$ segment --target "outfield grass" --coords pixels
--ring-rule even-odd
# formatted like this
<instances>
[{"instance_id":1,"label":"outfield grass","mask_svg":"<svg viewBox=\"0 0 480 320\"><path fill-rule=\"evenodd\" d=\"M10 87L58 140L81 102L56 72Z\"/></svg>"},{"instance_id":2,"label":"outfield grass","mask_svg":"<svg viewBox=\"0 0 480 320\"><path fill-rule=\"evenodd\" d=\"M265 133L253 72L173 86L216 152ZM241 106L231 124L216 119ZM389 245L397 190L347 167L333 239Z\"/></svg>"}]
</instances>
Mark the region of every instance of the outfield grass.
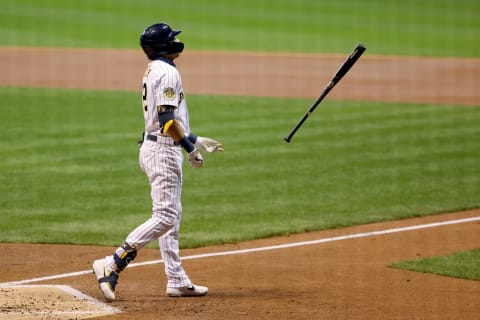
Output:
<instances>
[{"instance_id":1,"label":"outfield grass","mask_svg":"<svg viewBox=\"0 0 480 320\"><path fill-rule=\"evenodd\" d=\"M193 247L263 237L480 207L480 108L406 104L327 101L305 125L289 145L282 140L312 101L237 97L188 96L195 133L219 138L227 148L224 154L205 155L206 167L198 172L185 167L184 210L181 247ZM478 41L480 2L475 0L442 1L324 0L250 0L234 1L212 0L181 0L170 2L151 0L0 0L0 46L35 46L113 48L138 48L139 33L149 24L163 20L184 31L181 36L188 50L207 50L348 53L359 41L367 45L369 54L480 57L480 45ZM149 185L138 168L136 143L143 128L138 93L38 89L0 88L0 242L33 242L120 245L127 233L150 216ZM478 279L479 250L452 256L400 263L397 267L457 276Z\"/></svg>"},{"instance_id":2,"label":"outfield grass","mask_svg":"<svg viewBox=\"0 0 480 320\"><path fill-rule=\"evenodd\" d=\"M393 264L392 267L426 273L430 273L447 276L472 280L480 280L480 249L475 249L469 251L456 253L446 256L432 257L424 259L408 261L405 261Z\"/></svg>"},{"instance_id":3,"label":"outfield grass","mask_svg":"<svg viewBox=\"0 0 480 320\"><path fill-rule=\"evenodd\" d=\"M225 153L205 155L206 167L199 171L185 167L184 216L182 227L182 246L189 247L401 218L480 207L480 108L472 107L327 101L304 126L288 145L282 140L311 101L299 99L197 96L188 96L193 132L217 138L225 144ZM138 93L14 88L0 88L0 116L2 120L0 148L0 190L1 242L38 242L118 245L130 230L150 216L149 185L137 165L138 150L136 143L144 126Z\"/></svg>"},{"instance_id":4,"label":"outfield grass","mask_svg":"<svg viewBox=\"0 0 480 320\"><path fill-rule=\"evenodd\" d=\"M478 40L480 0L458 0L452 1L426 0L422 1L368 0L361 1L353 0L332 1L326 0L250 0L234 1L212 0L180 0L168 2L153 0L42 0L0 0L0 45L17 46L120 47L137 47L139 34L147 25L159 21L165 21L184 31L181 38L186 42L188 50L232 50L302 52L327 52L342 53L349 52L357 42L366 43L370 54L384 54L480 57L480 45Z\"/></svg>"}]
</instances>

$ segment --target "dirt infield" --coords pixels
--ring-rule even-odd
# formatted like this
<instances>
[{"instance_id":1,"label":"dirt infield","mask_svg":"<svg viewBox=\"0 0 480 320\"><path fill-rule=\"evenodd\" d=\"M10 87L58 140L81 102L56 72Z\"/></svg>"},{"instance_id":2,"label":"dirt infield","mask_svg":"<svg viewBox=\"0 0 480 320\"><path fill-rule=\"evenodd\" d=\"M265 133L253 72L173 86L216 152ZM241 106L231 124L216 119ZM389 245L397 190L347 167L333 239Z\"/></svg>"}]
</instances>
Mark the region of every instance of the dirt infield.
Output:
<instances>
[{"instance_id":1,"label":"dirt infield","mask_svg":"<svg viewBox=\"0 0 480 320\"><path fill-rule=\"evenodd\" d=\"M66 319L82 319L118 313L119 310L85 296L76 290L64 285L29 285L25 286L15 286L0 288L0 320L20 319L24 320L49 319L57 319L61 320Z\"/></svg>"},{"instance_id":2,"label":"dirt infield","mask_svg":"<svg viewBox=\"0 0 480 320\"><path fill-rule=\"evenodd\" d=\"M408 259L415 259L478 248L480 244L480 220L386 234L363 234L368 232L389 230L474 217L480 218L480 209L467 212L448 214L297 235L191 250L182 250L182 257L205 254L204 258L184 260L184 265L193 279L209 286L210 293L204 298L167 298L164 293L166 283L162 264L145 265L127 269L121 276L117 294L118 300L110 304L124 312L101 319L218 319L458 319L479 319L480 282L399 270L387 267L392 263ZM9 258L0 275L0 283L23 280L84 270L88 272L93 259L111 253L114 248L102 247L18 244L0 244L0 256ZM92 273L35 283L69 285L92 297L103 299ZM321 242L292 247L215 256L211 253L313 241L326 238L325 243ZM145 248L135 262L159 259L159 251ZM9 319L15 319L15 315L10 315Z\"/></svg>"},{"instance_id":3,"label":"dirt infield","mask_svg":"<svg viewBox=\"0 0 480 320\"><path fill-rule=\"evenodd\" d=\"M316 98L327 84L347 55L289 54L276 54L221 52L191 52L187 51L177 60L186 93L288 97ZM386 101L449 104L480 105L480 91L476 88L480 82L480 59L400 57L371 56L368 51L344 78L339 86L332 90L328 98L371 101ZM22 86L79 88L125 90L140 90L141 78L146 67L146 59L140 50L30 48L15 48L0 48L0 86Z\"/></svg>"},{"instance_id":4,"label":"dirt infield","mask_svg":"<svg viewBox=\"0 0 480 320\"><path fill-rule=\"evenodd\" d=\"M118 300L110 304L123 312L102 319L394 319L477 319L480 312L480 282L406 271L390 268L390 264L399 261L446 254L480 247L480 221L473 221L404 230L397 228L480 217L480 209L462 212L297 235L182 251L183 257L205 254L202 258L184 260L184 264L192 279L209 287L210 291L206 297L181 299L167 298L164 293L166 282L162 264L142 265L122 272L117 293ZM344 59L344 55L310 55L188 52L178 61L187 93L201 93L315 98ZM392 101L446 104L480 105L480 93L476 87L480 79L480 59L370 57L366 54L328 98L373 101ZM138 90L146 61L139 50L39 49L30 48L0 48L0 86L56 87L126 90ZM113 248L62 245L0 244L3 270L0 274L0 284L25 280L26 284L68 285L89 296L103 300L93 274L86 274L95 258L112 253ZM1 304L0 319L77 319L91 317L68 313L53 317L48 308L52 306L52 293L36 293L33 300L44 299L46 312L32 313L34 301L26 296L10 298L15 292L4 287L0 292L9 301L17 301L14 307ZM136 263L160 259L158 250L144 249L140 253ZM84 270L77 275L34 282L37 277L52 276ZM211 255L215 253L249 248L248 252L226 255ZM256 248L279 245L285 246L259 252ZM367 233L393 229L397 232ZM285 244L307 242L297 247Z\"/></svg>"}]
</instances>

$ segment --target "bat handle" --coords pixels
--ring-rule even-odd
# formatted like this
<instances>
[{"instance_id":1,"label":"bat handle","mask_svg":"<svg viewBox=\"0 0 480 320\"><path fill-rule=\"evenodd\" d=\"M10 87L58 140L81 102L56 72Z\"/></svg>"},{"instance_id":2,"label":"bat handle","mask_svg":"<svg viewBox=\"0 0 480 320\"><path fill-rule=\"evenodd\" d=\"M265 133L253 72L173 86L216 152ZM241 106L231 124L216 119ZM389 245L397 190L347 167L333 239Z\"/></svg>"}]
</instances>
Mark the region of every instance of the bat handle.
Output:
<instances>
[{"instance_id":1,"label":"bat handle","mask_svg":"<svg viewBox=\"0 0 480 320\"><path fill-rule=\"evenodd\" d=\"M287 143L289 143L293 137L296 132L297 132L300 127L305 121L310 114L310 109L302 118L292 130L284 139Z\"/></svg>"},{"instance_id":2,"label":"bat handle","mask_svg":"<svg viewBox=\"0 0 480 320\"><path fill-rule=\"evenodd\" d=\"M295 134L302 125L323 99L333 86L331 81L331 83L327 87L322 94L307 111L303 116L298 122L292 130L284 139L287 143L289 143Z\"/></svg>"}]
</instances>

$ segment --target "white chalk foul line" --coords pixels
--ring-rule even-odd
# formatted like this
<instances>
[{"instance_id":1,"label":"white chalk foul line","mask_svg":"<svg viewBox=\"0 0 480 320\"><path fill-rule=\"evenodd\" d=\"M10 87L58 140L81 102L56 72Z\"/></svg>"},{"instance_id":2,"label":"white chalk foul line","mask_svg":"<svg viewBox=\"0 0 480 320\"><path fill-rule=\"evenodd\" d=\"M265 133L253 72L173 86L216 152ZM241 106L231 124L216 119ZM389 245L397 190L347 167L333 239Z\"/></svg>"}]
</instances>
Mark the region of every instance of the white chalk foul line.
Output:
<instances>
[{"instance_id":1,"label":"white chalk foul line","mask_svg":"<svg viewBox=\"0 0 480 320\"><path fill-rule=\"evenodd\" d=\"M56 287L71 295L76 298L98 307L110 313L119 313L122 312L118 309L98 300L79 291L69 286L65 285L57 285Z\"/></svg>"},{"instance_id":2,"label":"white chalk foul line","mask_svg":"<svg viewBox=\"0 0 480 320\"><path fill-rule=\"evenodd\" d=\"M416 230L470 222L480 221L480 216L475 217L431 223L383 230L332 237L319 239L315 240L298 242L269 246L247 249L210 253L200 254L182 257L182 260L189 260L205 258L249 253L265 251L320 244L325 243L366 237L383 235ZM57 279L84 275L92 273L92 270L85 270L76 272L62 274L17 281L2 283L0 283L0 287L12 286ZM163 260L154 260L138 263L132 263L127 267L130 268L162 263L163 263Z\"/></svg>"}]
</instances>

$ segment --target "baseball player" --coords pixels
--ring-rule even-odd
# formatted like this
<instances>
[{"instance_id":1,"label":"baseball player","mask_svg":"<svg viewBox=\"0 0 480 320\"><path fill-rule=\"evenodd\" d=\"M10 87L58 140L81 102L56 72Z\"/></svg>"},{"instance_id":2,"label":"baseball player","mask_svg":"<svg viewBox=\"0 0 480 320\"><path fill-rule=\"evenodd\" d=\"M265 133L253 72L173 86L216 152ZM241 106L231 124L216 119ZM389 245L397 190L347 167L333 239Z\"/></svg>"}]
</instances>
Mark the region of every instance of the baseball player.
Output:
<instances>
[{"instance_id":1,"label":"baseball player","mask_svg":"<svg viewBox=\"0 0 480 320\"><path fill-rule=\"evenodd\" d=\"M209 288L192 283L182 266L179 254L179 230L182 210L181 203L183 148L187 153L190 166L200 169L204 163L203 158L198 149L208 153L223 151L222 145L213 139L197 136L190 132L188 111L179 73L175 66L174 61L184 49L184 44L178 40L177 36L181 31L173 30L166 23L157 23L145 29L140 37L140 45L150 61L143 78L142 104L145 123L144 139L140 142L139 165L146 175L151 186L152 216L128 235L123 245L116 249L113 255L94 261L93 268L101 290L107 300L114 300L118 276L136 256L138 251L151 241L158 239L167 278L166 294L171 297L202 296L207 294Z\"/></svg>"}]
</instances>

